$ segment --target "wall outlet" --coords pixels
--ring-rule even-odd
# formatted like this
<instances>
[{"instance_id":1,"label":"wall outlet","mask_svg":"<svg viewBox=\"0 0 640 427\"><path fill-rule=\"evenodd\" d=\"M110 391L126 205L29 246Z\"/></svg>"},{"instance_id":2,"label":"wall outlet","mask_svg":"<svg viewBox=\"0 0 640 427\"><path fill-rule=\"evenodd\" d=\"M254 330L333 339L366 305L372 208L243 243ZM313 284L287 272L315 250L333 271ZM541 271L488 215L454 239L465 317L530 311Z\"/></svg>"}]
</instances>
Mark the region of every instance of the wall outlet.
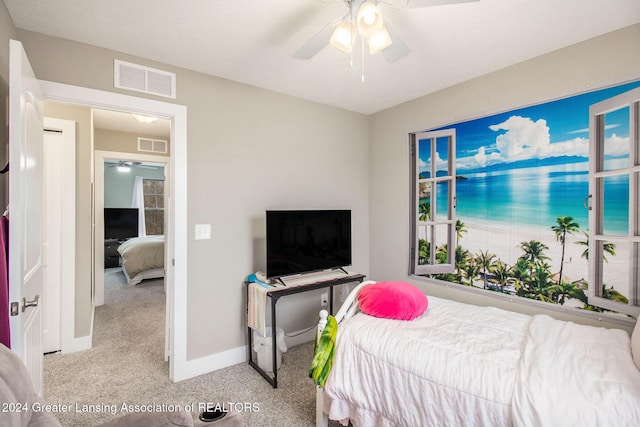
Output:
<instances>
[{"instance_id":1,"label":"wall outlet","mask_svg":"<svg viewBox=\"0 0 640 427\"><path fill-rule=\"evenodd\" d=\"M322 294L321 295L321 306L323 306L323 307L328 305L328 293L324 293Z\"/></svg>"}]
</instances>

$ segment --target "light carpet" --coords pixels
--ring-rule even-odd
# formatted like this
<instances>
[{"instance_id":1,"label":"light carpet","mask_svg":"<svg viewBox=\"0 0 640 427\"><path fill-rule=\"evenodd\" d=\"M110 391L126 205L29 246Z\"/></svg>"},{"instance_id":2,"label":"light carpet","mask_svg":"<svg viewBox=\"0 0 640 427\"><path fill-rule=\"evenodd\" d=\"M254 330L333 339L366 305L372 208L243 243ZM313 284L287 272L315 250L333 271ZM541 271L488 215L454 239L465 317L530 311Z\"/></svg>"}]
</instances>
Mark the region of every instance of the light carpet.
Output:
<instances>
[{"instance_id":1,"label":"light carpet","mask_svg":"<svg viewBox=\"0 0 640 427\"><path fill-rule=\"evenodd\" d=\"M274 389L246 362L177 383L168 380L168 362L164 362L165 297L162 280L145 281L136 286L128 286L121 269L108 269L105 273L105 304L95 309L95 323L92 349L67 355L53 354L45 356L44 377L44 399L46 403L73 406L71 412L54 414L65 427L94 426L122 415L122 405L197 405L207 403L223 405L230 410L242 410L245 426L313 426L315 422L315 387L308 375L308 368L313 355L313 344L309 343L291 348L284 354L282 366L278 373L278 388Z\"/></svg>"}]
</instances>

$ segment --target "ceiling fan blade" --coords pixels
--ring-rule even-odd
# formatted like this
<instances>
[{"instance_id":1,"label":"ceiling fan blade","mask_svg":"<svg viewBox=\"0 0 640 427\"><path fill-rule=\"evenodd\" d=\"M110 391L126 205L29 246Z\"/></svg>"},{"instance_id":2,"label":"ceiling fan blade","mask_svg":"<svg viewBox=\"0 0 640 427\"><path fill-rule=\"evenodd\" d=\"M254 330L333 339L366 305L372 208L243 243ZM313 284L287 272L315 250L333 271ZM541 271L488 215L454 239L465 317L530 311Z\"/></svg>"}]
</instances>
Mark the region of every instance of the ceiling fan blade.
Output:
<instances>
[{"instance_id":1,"label":"ceiling fan blade","mask_svg":"<svg viewBox=\"0 0 640 427\"><path fill-rule=\"evenodd\" d=\"M327 45L328 45L333 31L333 24L328 23L296 51L293 55L294 58L304 60L308 60L314 56Z\"/></svg>"},{"instance_id":2,"label":"ceiling fan blade","mask_svg":"<svg viewBox=\"0 0 640 427\"><path fill-rule=\"evenodd\" d=\"M392 41L391 45L381 51L387 62L392 63L407 55L411 51L407 45L400 34L391 23L390 23L388 19L384 21L386 28Z\"/></svg>"},{"instance_id":3,"label":"ceiling fan blade","mask_svg":"<svg viewBox=\"0 0 640 427\"><path fill-rule=\"evenodd\" d=\"M406 0L407 2L405 8L418 8L434 6L453 4L460 3L476 2L480 0Z\"/></svg>"}]
</instances>

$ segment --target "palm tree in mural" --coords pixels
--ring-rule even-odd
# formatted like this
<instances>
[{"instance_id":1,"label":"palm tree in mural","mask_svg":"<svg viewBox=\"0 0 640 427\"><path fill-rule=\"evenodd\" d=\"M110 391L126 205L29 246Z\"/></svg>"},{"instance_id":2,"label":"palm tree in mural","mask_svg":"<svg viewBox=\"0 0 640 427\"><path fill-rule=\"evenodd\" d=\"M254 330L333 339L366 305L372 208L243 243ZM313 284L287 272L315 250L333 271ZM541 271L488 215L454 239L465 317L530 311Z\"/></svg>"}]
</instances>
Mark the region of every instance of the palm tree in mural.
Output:
<instances>
[{"instance_id":1,"label":"palm tree in mural","mask_svg":"<svg viewBox=\"0 0 640 427\"><path fill-rule=\"evenodd\" d=\"M461 269L468 281L467 284L469 286L473 286L473 279L478 275L480 268L479 264L472 258L465 263L461 266Z\"/></svg>"},{"instance_id":2,"label":"palm tree in mural","mask_svg":"<svg viewBox=\"0 0 640 427\"><path fill-rule=\"evenodd\" d=\"M419 204L418 211L418 220L421 221L426 221L430 219L431 219L431 207L429 199L420 199Z\"/></svg>"},{"instance_id":3,"label":"palm tree in mural","mask_svg":"<svg viewBox=\"0 0 640 427\"><path fill-rule=\"evenodd\" d=\"M487 274L490 270L493 264L496 257L496 254L490 254L487 249L484 251L480 251L476 256L476 261L479 267L483 269L483 275L484 289L487 289L488 280L487 279Z\"/></svg>"},{"instance_id":4,"label":"palm tree in mural","mask_svg":"<svg viewBox=\"0 0 640 427\"><path fill-rule=\"evenodd\" d=\"M502 260L498 259L498 261L491 266L491 271L494 276L495 282L499 284L501 291L504 292L504 287L507 283L510 278L510 274L511 268L505 263Z\"/></svg>"},{"instance_id":5,"label":"palm tree in mural","mask_svg":"<svg viewBox=\"0 0 640 427\"><path fill-rule=\"evenodd\" d=\"M587 297L584 291L581 287L574 283L562 283L560 284L556 284L548 288L552 295L552 299L557 303L561 305L565 303L567 299L577 299L585 303L587 302Z\"/></svg>"},{"instance_id":6,"label":"palm tree in mural","mask_svg":"<svg viewBox=\"0 0 640 427\"><path fill-rule=\"evenodd\" d=\"M457 241L459 242L461 239L464 233L468 232L467 231L463 222L458 219L456 221L455 230L456 228Z\"/></svg>"},{"instance_id":7,"label":"palm tree in mural","mask_svg":"<svg viewBox=\"0 0 640 427\"><path fill-rule=\"evenodd\" d=\"M430 259L430 242L428 242L424 239L419 239L418 250L418 264L420 265L424 265L428 263Z\"/></svg>"},{"instance_id":8,"label":"palm tree in mural","mask_svg":"<svg viewBox=\"0 0 640 427\"><path fill-rule=\"evenodd\" d=\"M456 247L455 259L456 277L456 283L462 283L462 268L469 262L470 256L469 251L458 244Z\"/></svg>"},{"instance_id":9,"label":"palm tree in mural","mask_svg":"<svg viewBox=\"0 0 640 427\"><path fill-rule=\"evenodd\" d=\"M510 269L510 275L516 282L516 290L519 291L522 287L523 284L527 282L530 278L530 265L528 260L522 257L519 257L516 262Z\"/></svg>"},{"instance_id":10,"label":"palm tree in mural","mask_svg":"<svg viewBox=\"0 0 640 427\"><path fill-rule=\"evenodd\" d=\"M542 262L538 262L535 267L535 272L532 278L533 279L528 290L528 298L535 299L546 302L553 302L552 294L552 290L551 288L554 284L551 278L550 270L548 264Z\"/></svg>"},{"instance_id":11,"label":"palm tree in mural","mask_svg":"<svg viewBox=\"0 0 640 427\"><path fill-rule=\"evenodd\" d=\"M566 242L566 235L575 233L575 232L579 231L580 227L578 223L574 221L571 216L567 216L563 217L557 217L555 225L551 226L551 228L554 232L558 241L560 241L562 248L559 273L558 280L558 284L562 283L563 268L565 252Z\"/></svg>"},{"instance_id":12,"label":"palm tree in mural","mask_svg":"<svg viewBox=\"0 0 640 427\"><path fill-rule=\"evenodd\" d=\"M529 240L531 241L521 243L520 247L525 253L519 257L524 260L528 263L529 269L529 274L533 275L534 270L536 263L541 261L548 260L550 258L543 253L550 248L548 246L536 240Z\"/></svg>"},{"instance_id":13,"label":"palm tree in mural","mask_svg":"<svg viewBox=\"0 0 640 427\"><path fill-rule=\"evenodd\" d=\"M626 304L630 303L629 302L628 298L616 290L612 287L608 289L607 290L606 285L603 285L603 292L602 297L608 299L612 300Z\"/></svg>"},{"instance_id":14,"label":"palm tree in mural","mask_svg":"<svg viewBox=\"0 0 640 427\"><path fill-rule=\"evenodd\" d=\"M602 290L602 298L604 298L626 304L630 303L629 302L628 298L616 290L612 287L608 289L606 287L603 283ZM597 306L591 305L585 300L584 309L586 310L600 312L604 312L611 311Z\"/></svg>"},{"instance_id":15,"label":"palm tree in mural","mask_svg":"<svg viewBox=\"0 0 640 427\"><path fill-rule=\"evenodd\" d=\"M582 258L589 259L589 236L588 232L583 231L584 237L585 235L585 240L577 241L575 243L582 246L585 246L585 248L581 255ZM615 243L605 242L603 244L603 260L608 263L608 260L605 254L606 253L612 256L616 255L615 248L616 250Z\"/></svg>"}]
</instances>

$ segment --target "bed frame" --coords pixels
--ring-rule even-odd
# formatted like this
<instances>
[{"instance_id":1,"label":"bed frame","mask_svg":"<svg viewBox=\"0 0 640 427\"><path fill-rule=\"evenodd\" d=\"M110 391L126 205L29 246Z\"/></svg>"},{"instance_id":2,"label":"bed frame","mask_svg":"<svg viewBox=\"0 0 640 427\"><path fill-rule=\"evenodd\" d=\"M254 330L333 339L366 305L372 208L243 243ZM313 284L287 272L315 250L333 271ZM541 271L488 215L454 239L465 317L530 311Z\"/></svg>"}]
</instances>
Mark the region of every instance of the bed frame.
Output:
<instances>
[{"instance_id":1,"label":"bed frame","mask_svg":"<svg viewBox=\"0 0 640 427\"><path fill-rule=\"evenodd\" d=\"M355 287L346 298L341 307L335 316L337 322L340 323L342 320L350 318L358 312L358 307L357 296L361 288L370 284L376 283L376 281L364 281ZM323 411L324 401L324 390L321 386L316 386L316 427L328 427L328 415ZM320 337L327 323L328 311L323 309L319 314L320 317L317 328L317 340Z\"/></svg>"},{"instance_id":2,"label":"bed frame","mask_svg":"<svg viewBox=\"0 0 640 427\"><path fill-rule=\"evenodd\" d=\"M163 278L165 274L164 268L157 268L140 272L139 274L133 277L129 277L129 276L124 268L121 268L129 285L136 285L146 279L152 279Z\"/></svg>"}]
</instances>

